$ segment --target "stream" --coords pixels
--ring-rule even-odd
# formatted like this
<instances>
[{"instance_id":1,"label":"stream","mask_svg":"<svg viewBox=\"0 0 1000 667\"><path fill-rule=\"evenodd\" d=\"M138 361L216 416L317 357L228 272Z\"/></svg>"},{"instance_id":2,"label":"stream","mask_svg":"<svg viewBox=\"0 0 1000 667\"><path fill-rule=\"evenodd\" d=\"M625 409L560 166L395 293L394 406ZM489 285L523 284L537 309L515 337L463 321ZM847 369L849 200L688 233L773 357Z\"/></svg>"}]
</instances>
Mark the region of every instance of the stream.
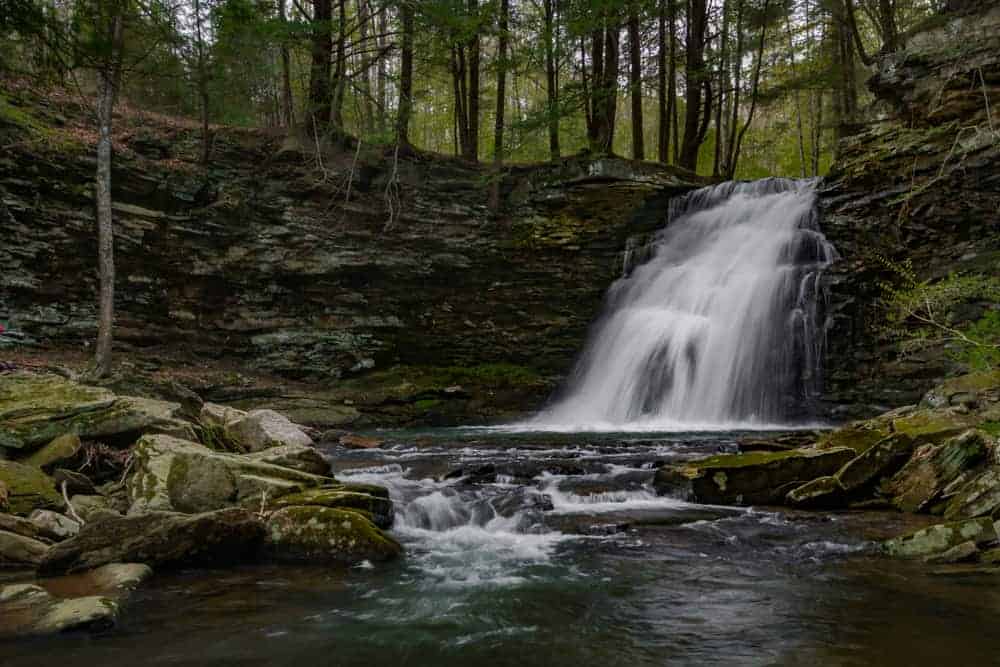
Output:
<instances>
[{"instance_id":1,"label":"stream","mask_svg":"<svg viewBox=\"0 0 1000 667\"><path fill-rule=\"evenodd\" d=\"M328 449L338 479L388 486L398 509L393 533L407 550L400 562L342 569L267 565L160 573L134 594L118 628L107 636L50 638L0 647L4 667L35 665L54 660L62 667L106 664L219 665L502 665L848 665L999 664L1000 636L992 630L1000 603L1000 587L983 585L983 579L937 577L925 567L878 557L873 541L918 525L919 517L885 513L794 513L763 508L708 507L654 494L649 484L657 464L734 449L736 433L563 434L457 429L378 433L386 442L375 450Z\"/></svg>"}]
</instances>

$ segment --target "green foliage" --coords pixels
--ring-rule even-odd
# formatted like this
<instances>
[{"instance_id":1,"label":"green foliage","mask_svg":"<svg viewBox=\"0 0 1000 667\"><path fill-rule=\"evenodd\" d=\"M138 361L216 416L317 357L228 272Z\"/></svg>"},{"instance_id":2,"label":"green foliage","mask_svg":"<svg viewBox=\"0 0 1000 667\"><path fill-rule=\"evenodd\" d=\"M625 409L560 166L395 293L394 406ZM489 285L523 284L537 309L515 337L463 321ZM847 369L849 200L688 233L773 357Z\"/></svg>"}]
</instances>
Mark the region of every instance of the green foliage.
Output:
<instances>
[{"instance_id":1,"label":"green foliage","mask_svg":"<svg viewBox=\"0 0 1000 667\"><path fill-rule=\"evenodd\" d=\"M1000 299L1000 279L993 275L973 274L951 274L941 280L919 279L909 259L897 263L880 255L879 261L894 274L895 282L880 281L883 303L885 307L883 330L891 337L903 342L903 352L915 352L936 345L945 345L951 357L973 370L990 370L1000 365L1000 312L995 309ZM982 317L971 323L958 322L955 313L959 307L984 301L989 309Z\"/></svg>"}]
</instances>

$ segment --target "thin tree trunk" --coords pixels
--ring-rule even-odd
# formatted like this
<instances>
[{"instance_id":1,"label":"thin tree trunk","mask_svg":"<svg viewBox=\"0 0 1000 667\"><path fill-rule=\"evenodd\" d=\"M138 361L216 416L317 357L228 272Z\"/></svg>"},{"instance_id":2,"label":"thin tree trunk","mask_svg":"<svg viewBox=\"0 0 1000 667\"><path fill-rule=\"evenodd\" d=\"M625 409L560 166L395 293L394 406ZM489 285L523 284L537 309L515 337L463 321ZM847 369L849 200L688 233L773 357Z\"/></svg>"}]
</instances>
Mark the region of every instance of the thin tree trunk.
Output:
<instances>
[{"instance_id":1,"label":"thin tree trunk","mask_svg":"<svg viewBox=\"0 0 1000 667\"><path fill-rule=\"evenodd\" d=\"M686 62L686 101L684 135L680 154L679 165L693 171L697 171L698 155L700 146L701 130L702 96L707 78L706 66L704 57L707 23L707 0L688 0Z\"/></svg>"},{"instance_id":2,"label":"thin tree trunk","mask_svg":"<svg viewBox=\"0 0 1000 667\"><path fill-rule=\"evenodd\" d=\"M387 106L387 67L386 62L387 58L385 53L388 37L388 11L387 7L382 7L378 14L376 42L379 54L376 76L378 127L380 132L385 132L386 128Z\"/></svg>"},{"instance_id":3,"label":"thin tree trunk","mask_svg":"<svg viewBox=\"0 0 1000 667\"><path fill-rule=\"evenodd\" d=\"M201 127L201 150L200 161L203 165L208 163L210 147L209 120L209 101L202 24L203 20L201 0L194 0L194 9L196 33L196 47L198 82L198 87Z\"/></svg>"},{"instance_id":4,"label":"thin tree trunk","mask_svg":"<svg viewBox=\"0 0 1000 667\"><path fill-rule=\"evenodd\" d=\"M630 6L630 11L628 19L628 27L630 58L630 78L632 137L632 153L633 159L644 160L645 156L643 131L642 86L642 74L641 51L638 9L634 2Z\"/></svg>"},{"instance_id":5,"label":"thin tree trunk","mask_svg":"<svg viewBox=\"0 0 1000 667\"><path fill-rule=\"evenodd\" d=\"M478 161L479 127L480 85L480 33L478 0L469 0L468 4L470 15L475 22L475 30L469 42L468 67L469 74L467 110L469 134L466 157L474 162Z\"/></svg>"},{"instance_id":6,"label":"thin tree trunk","mask_svg":"<svg viewBox=\"0 0 1000 667\"><path fill-rule=\"evenodd\" d=\"M506 81L508 38L509 0L500 0L500 9L498 21L497 72L497 86L494 143L494 172L491 190L491 208L495 214L500 211L500 171L504 156L504 122L506 98Z\"/></svg>"},{"instance_id":7,"label":"thin tree trunk","mask_svg":"<svg viewBox=\"0 0 1000 667\"><path fill-rule=\"evenodd\" d=\"M293 98L291 84L291 74L290 55L287 40L287 35L283 33L280 48L280 52L282 76L282 96L281 100L282 118L285 127L292 127L294 123L294 115ZM287 29L286 0L278 0L279 18L283 27Z\"/></svg>"},{"instance_id":8,"label":"thin tree trunk","mask_svg":"<svg viewBox=\"0 0 1000 667\"><path fill-rule=\"evenodd\" d=\"M667 97L669 122L672 134L671 138L673 147L672 160L674 164L678 163L680 146L679 137L679 126L676 83L677 44L676 14L677 0L667 0L668 10L669 41L670 45L669 54L668 87Z\"/></svg>"},{"instance_id":9,"label":"thin tree trunk","mask_svg":"<svg viewBox=\"0 0 1000 667\"><path fill-rule=\"evenodd\" d=\"M556 71L556 56L554 43L556 32L554 0L544 0L545 42L547 109L547 122L548 126L550 159L558 160L560 156L559 133L559 95Z\"/></svg>"},{"instance_id":10,"label":"thin tree trunk","mask_svg":"<svg viewBox=\"0 0 1000 667\"><path fill-rule=\"evenodd\" d=\"M805 139L800 91L796 85L793 92L793 96L797 122L797 130L798 148L800 167L800 174L803 179L807 174ZM788 53L790 70L794 79L796 74L796 65L794 47L794 42L790 12L786 14L786 29L788 41Z\"/></svg>"},{"instance_id":11,"label":"thin tree trunk","mask_svg":"<svg viewBox=\"0 0 1000 667\"><path fill-rule=\"evenodd\" d=\"M724 0L722 8L723 15L721 33L721 41L718 72L718 99L715 108L715 145L713 165L713 177L719 177L722 172L722 161L725 139L723 124L724 101L727 93L728 81L728 49L730 0Z\"/></svg>"},{"instance_id":12,"label":"thin tree trunk","mask_svg":"<svg viewBox=\"0 0 1000 667\"><path fill-rule=\"evenodd\" d=\"M369 29L371 18L369 10L368 0L357 0L357 10L360 35L360 74L359 95L361 99L362 119L362 127L365 133L371 132L375 124L375 112L372 94L372 79L371 75L372 63L372 56L368 53L377 53L377 49L372 49L370 33L375 31Z\"/></svg>"},{"instance_id":13,"label":"thin tree trunk","mask_svg":"<svg viewBox=\"0 0 1000 667\"><path fill-rule=\"evenodd\" d=\"M97 159L95 190L98 236L99 298L98 317L98 331L92 375L97 378L108 376L112 361L115 281L114 243L112 209L112 174L111 170L113 113L121 77L124 27L124 3L114 2L115 12L111 18L109 55L98 72L99 84L99 96L97 112L98 128Z\"/></svg>"},{"instance_id":14,"label":"thin tree trunk","mask_svg":"<svg viewBox=\"0 0 1000 667\"><path fill-rule=\"evenodd\" d=\"M331 0L313 0L312 35L311 62L309 92L310 109L309 107L310 123L314 128L324 128L329 122L333 103L330 76L331 72L332 36L332 11Z\"/></svg>"},{"instance_id":15,"label":"thin tree trunk","mask_svg":"<svg viewBox=\"0 0 1000 667\"><path fill-rule=\"evenodd\" d=\"M413 33L414 29L413 10L410 0L403 0L400 5L402 36L401 53L399 102L396 126L397 145L409 147L409 127L412 110L413 54Z\"/></svg>"},{"instance_id":16,"label":"thin tree trunk","mask_svg":"<svg viewBox=\"0 0 1000 667\"><path fill-rule=\"evenodd\" d=\"M766 36L766 22L761 27L761 32L756 65L754 73L751 91L751 104L746 121L741 129L737 138L733 153L733 160L730 166L732 173L730 179L734 175L737 167L743 140L746 132L749 128L753 119L757 103L760 75L762 66ZM765 0L763 14L766 18L770 4L770 0Z\"/></svg>"},{"instance_id":17,"label":"thin tree trunk","mask_svg":"<svg viewBox=\"0 0 1000 667\"><path fill-rule=\"evenodd\" d=\"M344 134L343 108L347 83L346 68L346 41L347 35L346 0L338 0L339 20L336 54L333 99L331 122L337 133Z\"/></svg>"},{"instance_id":18,"label":"thin tree trunk","mask_svg":"<svg viewBox=\"0 0 1000 667\"><path fill-rule=\"evenodd\" d=\"M870 67L874 65L874 59L867 54L864 48L863 43L857 24L855 13L855 9L853 0L844 0L848 24L854 39L856 51L864 65Z\"/></svg>"},{"instance_id":19,"label":"thin tree trunk","mask_svg":"<svg viewBox=\"0 0 1000 667\"><path fill-rule=\"evenodd\" d=\"M659 162L666 164L669 160L669 147L670 141L669 118L667 100L667 60L666 5L666 0L659 0L657 7L657 85L658 111L657 154Z\"/></svg>"}]
</instances>

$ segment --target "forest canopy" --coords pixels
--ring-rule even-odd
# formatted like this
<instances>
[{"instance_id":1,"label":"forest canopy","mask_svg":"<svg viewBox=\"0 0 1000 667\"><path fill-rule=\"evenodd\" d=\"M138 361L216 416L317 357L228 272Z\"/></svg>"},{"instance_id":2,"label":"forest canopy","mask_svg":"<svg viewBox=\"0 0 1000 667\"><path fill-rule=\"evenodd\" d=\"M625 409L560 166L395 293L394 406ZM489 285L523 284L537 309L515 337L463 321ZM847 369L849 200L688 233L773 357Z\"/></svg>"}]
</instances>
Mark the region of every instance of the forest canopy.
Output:
<instances>
[{"instance_id":1,"label":"forest canopy","mask_svg":"<svg viewBox=\"0 0 1000 667\"><path fill-rule=\"evenodd\" d=\"M142 108L199 119L204 125L204 160L209 160L211 123L259 127L301 127L385 146L400 142L409 147L484 161L536 161L587 151L671 163L720 177L811 176L826 172L838 137L862 123L867 94L863 85L875 54L901 49L910 31L947 3L933 0L2 0L0 66L9 73L69 87L97 100L104 68L117 81L115 94Z\"/></svg>"}]
</instances>

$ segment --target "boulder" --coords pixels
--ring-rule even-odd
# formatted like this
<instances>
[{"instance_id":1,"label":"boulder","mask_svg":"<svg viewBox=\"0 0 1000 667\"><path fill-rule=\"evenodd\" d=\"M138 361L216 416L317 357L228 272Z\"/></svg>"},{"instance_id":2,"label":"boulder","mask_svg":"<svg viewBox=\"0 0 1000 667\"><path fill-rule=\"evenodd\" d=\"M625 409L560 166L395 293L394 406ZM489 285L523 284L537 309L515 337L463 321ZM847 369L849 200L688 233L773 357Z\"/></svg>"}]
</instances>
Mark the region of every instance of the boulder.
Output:
<instances>
[{"instance_id":1,"label":"boulder","mask_svg":"<svg viewBox=\"0 0 1000 667\"><path fill-rule=\"evenodd\" d=\"M949 500L944 512L944 517L949 520L953 520L992 515L1000 506L1000 467L991 466L971 479L959 488L954 496Z\"/></svg>"},{"instance_id":2,"label":"boulder","mask_svg":"<svg viewBox=\"0 0 1000 667\"><path fill-rule=\"evenodd\" d=\"M180 404L137 397L118 397L106 389L81 385L59 376L16 373L0 375L0 446L28 451L46 444L63 435L74 434L83 439L94 439L124 434L133 434L160 429L175 433L184 430Z\"/></svg>"},{"instance_id":3,"label":"boulder","mask_svg":"<svg viewBox=\"0 0 1000 667\"><path fill-rule=\"evenodd\" d=\"M56 512L48 510L34 510L28 517L29 521L36 526L41 534L50 539L60 541L76 535L79 531L81 526L77 521Z\"/></svg>"},{"instance_id":4,"label":"boulder","mask_svg":"<svg viewBox=\"0 0 1000 667\"><path fill-rule=\"evenodd\" d=\"M31 538L40 541L47 542L50 538L43 534L42 530L35 524L26 518L16 516L8 514L0 514L0 531L4 531Z\"/></svg>"},{"instance_id":5,"label":"boulder","mask_svg":"<svg viewBox=\"0 0 1000 667\"><path fill-rule=\"evenodd\" d=\"M794 507L813 508L828 508L839 507L845 503L847 494L836 476L831 475L817 478L794 488L788 492L785 498L786 502Z\"/></svg>"},{"instance_id":6,"label":"boulder","mask_svg":"<svg viewBox=\"0 0 1000 667\"><path fill-rule=\"evenodd\" d=\"M971 541L977 546L996 540L997 535L992 521L986 517L961 521L934 525L903 536L891 539L883 543L883 548L889 555L906 558L920 558L945 552L954 547L965 542Z\"/></svg>"},{"instance_id":7,"label":"boulder","mask_svg":"<svg viewBox=\"0 0 1000 667\"><path fill-rule=\"evenodd\" d=\"M1000 369L985 372L969 374L950 379L928 391L922 398L920 405L926 408L942 408L950 406L965 405L978 402L982 394L996 394L1000 388Z\"/></svg>"},{"instance_id":8,"label":"boulder","mask_svg":"<svg viewBox=\"0 0 1000 667\"><path fill-rule=\"evenodd\" d=\"M923 560L929 564L947 564L973 560L979 552L978 546L975 541L970 540L958 544L942 552L925 557Z\"/></svg>"},{"instance_id":9,"label":"boulder","mask_svg":"<svg viewBox=\"0 0 1000 667\"><path fill-rule=\"evenodd\" d=\"M9 499L10 493L8 488L4 482L0 480L0 512L5 512L9 511ZM1 461L5 459L0 458Z\"/></svg>"},{"instance_id":10,"label":"boulder","mask_svg":"<svg viewBox=\"0 0 1000 667\"><path fill-rule=\"evenodd\" d=\"M266 548L269 555L278 560L298 560L332 562L349 565L365 561L385 561L399 556L403 548L396 541L381 531L361 513L352 510L315 506L295 506L281 509L273 513L267 520Z\"/></svg>"},{"instance_id":11,"label":"boulder","mask_svg":"<svg viewBox=\"0 0 1000 667\"><path fill-rule=\"evenodd\" d=\"M8 639L21 637L40 636L76 631L86 631L103 632L115 626L118 619L118 604L112 599L100 596L91 596L67 599L56 598L43 588L34 584L17 584L3 587L0 591L0 638Z\"/></svg>"},{"instance_id":12,"label":"boulder","mask_svg":"<svg viewBox=\"0 0 1000 667\"><path fill-rule=\"evenodd\" d=\"M714 456L706 459L664 466L658 470L654 478L654 486L661 495L678 493L697 502L712 504L769 504L782 502L790 489L820 477L831 475L855 456L855 450L845 447L828 449L798 449L781 452L759 452Z\"/></svg>"},{"instance_id":13,"label":"boulder","mask_svg":"<svg viewBox=\"0 0 1000 667\"><path fill-rule=\"evenodd\" d=\"M10 532L0 531L0 567L9 566L35 566L39 564L48 551L50 545L35 539Z\"/></svg>"},{"instance_id":14,"label":"boulder","mask_svg":"<svg viewBox=\"0 0 1000 667\"><path fill-rule=\"evenodd\" d=\"M248 451L257 452L274 447L288 445L312 446L314 441L298 426L279 413L272 410L261 409L251 411L241 418L228 424L226 428L227 434L244 446Z\"/></svg>"},{"instance_id":15,"label":"boulder","mask_svg":"<svg viewBox=\"0 0 1000 667\"><path fill-rule=\"evenodd\" d=\"M271 505L276 508L295 506L315 506L359 510L363 512L380 528L388 528L392 526L394 518L394 507L386 489L371 485L338 485L338 486L313 489L280 497Z\"/></svg>"},{"instance_id":16,"label":"boulder","mask_svg":"<svg viewBox=\"0 0 1000 667\"><path fill-rule=\"evenodd\" d=\"M199 421L204 425L225 430L232 424L242 419L247 415L246 411L240 410L227 406L211 403L204 403L201 408L199 415Z\"/></svg>"},{"instance_id":17,"label":"boulder","mask_svg":"<svg viewBox=\"0 0 1000 667\"><path fill-rule=\"evenodd\" d=\"M262 451L245 455L246 459L265 463L326 477L331 475L331 467L329 462L314 446L292 445L285 445L270 448Z\"/></svg>"},{"instance_id":18,"label":"boulder","mask_svg":"<svg viewBox=\"0 0 1000 667\"><path fill-rule=\"evenodd\" d=\"M910 456L915 448L915 441L910 436L900 433L895 433L883 439L844 465L836 474L840 485L846 492L852 492L873 483L879 479L896 473Z\"/></svg>"},{"instance_id":19,"label":"boulder","mask_svg":"<svg viewBox=\"0 0 1000 667\"><path fill-rule=\"evenodd\" d=\"M57 437L46 445L36 450L20 462L24 464L40 468L45 468L56 463L72 458L80 450L81 442L79 436L74 433L68 433Z\"/></svg>"},{"instance_id":20,"label":"boulder","mask_svg":"<svg viewBox=\"0 0 1000 667\"><path fill-rule=\"evenodd\" d=\"M915 512L926 510L943 494L946 488L958 479L966 471L979 463L986 455L986 445L985 434L976 430L971 430L946 440L940 444L926 444L918 448L907 463L891 478L882 485L882 493L891 498L894 505L902 511Z\"/></svg>"},{"instance_id":21,"label":"boulder","mask_svg":"<svg viewBox=\"0 0 1000 667\"><path fill-rule=\"evenodd\" d=\"M109 500L104 495L96 494L85 494L75 495L70 498L70 504L78 516L86 522L90 522L95 520L99 517L108 516L118 516L120 513L114 510Z\"/></svg>"},{"instance_id":22,"label":"boulder","mask_svg":"<svg viewBox=\"0 0 1000 667\"><path fill-rule=\"evenodd\" d=\"M52 547L39 565L39 572L48 575L76 572L118 562L142 563L153 566L215 565L242 561L255 557L264 536L264 524L258 517L239 507L193 515L165 512L154 512L123 517L108 517L86 524L76 536Z\"/></svg>"},{"instance_id":23,"label":"boulder","mask_svg":"<svg viewBox=\"0 0 1000 667\"><path fill-rule=\"evenodd\" d=\"M362 436L354 434L346 434L339 437L338 441L341 446L350 449L371 449L376 448L382 445L382 440L375 438Z\"/></svg>"},{"instance_id":24,"label":"boulder","mask_svg":"<svg viewBox=\"0 0 1000 667\"><path fill-rule=\"evenodd\" d=\"M85 474L57 467L52 476L57 488L61 489L64 482L66 485L66 494L73 495L79 494L90 495L97 493L93 483Z\"/></svg>"},{"instance_id":25,"label":"boulder","mask_svg":"<svg viewBox=\"0 0 1000 667\"><path fill-rule=\"evenodd\" d=\"M248 456L214 451L196 443L161 435L144 436L134 447L132 472L127 479L127 489L131 504L129 512L162 511L201 512L237 505L257 507L263 502L332 482L330 478L274 464ZM286 448L281 456L285 458L297 458Z\"/></svg>"},{"instance_id":26,"label":"boulder","mask_svg":"<svg viewBox=\"0 0 1000 667\"><path fill-rule=\"evenodd\" d=\"M46 475L38 468L10 461L0 461L0 483L7 487L9 495L8 500L8 509L11 513L25 515L34 509L45 508L62 508L64 501L56 489L52 479Z\"/></svg>"}]
</instances>

